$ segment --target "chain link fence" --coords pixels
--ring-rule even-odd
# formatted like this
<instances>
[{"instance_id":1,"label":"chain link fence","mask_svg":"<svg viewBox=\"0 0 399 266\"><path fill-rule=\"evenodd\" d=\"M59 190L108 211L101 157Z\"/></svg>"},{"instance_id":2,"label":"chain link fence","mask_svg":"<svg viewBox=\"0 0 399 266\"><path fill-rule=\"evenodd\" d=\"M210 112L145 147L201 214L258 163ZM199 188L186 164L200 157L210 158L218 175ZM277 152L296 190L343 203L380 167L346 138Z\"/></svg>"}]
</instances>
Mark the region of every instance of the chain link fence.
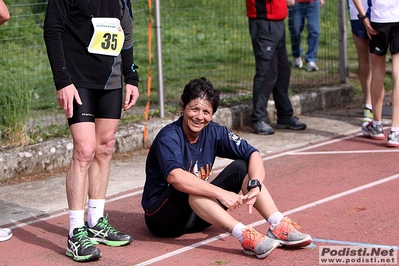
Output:
<instances>
[{"instance_id":1,"label":"chain link fence","mask_svg":"<svg viewBox=\"0 0 399 266\"><path fill-rule=\"evenodd\" d=\"M159 21L155 21L154 2L141 0L131 0L133 9L134 25L134 52L135 62L139 67L140 82L139 87L141 96L135 108L144 117L144 107L148 102L157 116L160 103L164 104L167 113L176 111L181 92L185 84L191 79L204 76L210 79L216 88L221 89L223 99L236 98L240 96L251 97L253 76L255 72L255 67L248 27L244 0L239 1L215 0L190 1L180 0L168 0L158 1L160 5ZM57 103L54 86L43 38L43 24L46 5L46 0L5 0L12 18L0 28L0 141L3 147L10 145L24 145L52 137L62 136L68 133L65 116ZM290 91L294 93L304 90L341 83L339 75L339 39L337 5L337 1L327 1L321 9L321 32L318 56L319 72L308 72L303 69L292 69ZM161 32L162 56L157 53L156 32ZM307 48L305 28L302 36L304 52ZM287 48L290 55L290 39L287 25ZM158 92L161 83L163 93ZM157 70L162 67L162 76ZM355 61L356 57L348 59Z\"/></svg>"}]
</instances>

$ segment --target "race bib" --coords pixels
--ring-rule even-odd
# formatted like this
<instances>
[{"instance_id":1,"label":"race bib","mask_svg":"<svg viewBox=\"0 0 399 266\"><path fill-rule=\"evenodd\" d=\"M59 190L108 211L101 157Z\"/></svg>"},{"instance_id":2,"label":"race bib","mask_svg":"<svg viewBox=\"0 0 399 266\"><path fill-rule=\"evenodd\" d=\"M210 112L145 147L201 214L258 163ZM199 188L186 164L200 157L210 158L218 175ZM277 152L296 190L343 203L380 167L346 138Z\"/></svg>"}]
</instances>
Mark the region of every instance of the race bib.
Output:
<instances>
[{"instance_id":1,"label":"race bib","mask_svg":"<svg viewBox=\"0 0 399 266\"><path fill-rule=\"evenodd\" d=\"M120 20L116 18L91 18L94 29L94 32L87 50L91 53L113 56L118 56L123 46L125 36L122 28L120 24Z\"/></svg>"}]
</instances>

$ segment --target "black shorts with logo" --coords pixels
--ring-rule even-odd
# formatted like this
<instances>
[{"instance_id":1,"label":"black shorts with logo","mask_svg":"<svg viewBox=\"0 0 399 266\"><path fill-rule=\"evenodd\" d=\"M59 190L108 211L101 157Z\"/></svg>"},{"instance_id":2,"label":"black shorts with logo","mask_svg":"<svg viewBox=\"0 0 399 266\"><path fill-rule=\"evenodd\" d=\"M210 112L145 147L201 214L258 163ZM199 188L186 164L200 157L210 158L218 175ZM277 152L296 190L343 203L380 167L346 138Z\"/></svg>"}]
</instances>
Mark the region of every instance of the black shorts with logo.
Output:
<instances>
[{"instance_id":1,"label":"black shorts with logo","mask_svg":"<svg viewBox=\"0 0 399 266\"><path fill-rule=\"evenodd\" d=\"M94 122L96 117L97 118L120 119L121 115L122 103L122 89L106 90L77 88L80 97L83 105L78 105L75 99L73 105L73 117L68 119L68 124L70 126L76 123L85 122Z\"/></svg>"},{"instance_id":2,"label":"black shorts with logo","mask_svg":"<svg viewBox=\"0 0 399 266\"><path fill-rule=\"evenodd\" d=\"M371 27L379 32L377 35L373 35L369 43L370 47L370 53L378 55L386 55L389 46L391 54L395 54L399 52L399 22L391 23L381 23L371 22Z\"/></svg>"}]
</instances>

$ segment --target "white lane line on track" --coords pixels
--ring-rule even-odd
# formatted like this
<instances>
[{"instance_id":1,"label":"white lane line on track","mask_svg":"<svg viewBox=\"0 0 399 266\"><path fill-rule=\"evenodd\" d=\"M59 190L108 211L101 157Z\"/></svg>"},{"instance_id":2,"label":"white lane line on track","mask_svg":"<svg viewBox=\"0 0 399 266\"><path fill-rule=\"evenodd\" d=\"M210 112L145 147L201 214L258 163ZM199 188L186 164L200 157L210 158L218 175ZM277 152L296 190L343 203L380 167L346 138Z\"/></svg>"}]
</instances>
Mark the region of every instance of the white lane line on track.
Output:
<instances>
[{"instance_id":1,"label":"white lane line on track","mask_svg":"<svg viewBox=\"0 0 399 266\"><path fill-rule=\"evenodd\" d=\"M10 222L15 223L17 224L9 228L12 230L16 228L20 228L28 225L37 223L43 221L44 221L68 214L69 213L60 211L59 213L43 217L34 219L30 221L22 223L18 222L20 221L13 220ZM112 198L106 200L106 202L112 202L137 195L142 194L143 190L138 190L140 191L137 191L120 196Z\"/></svg>"},{"instance_id":2,"label":"white lane line on track","mask_svg":"<svg viewBox=\"0 0 399 266\"><path fill-rule=\"evenodd\" d=\"M320 155L339 154L357 154L376 153L399 153L399 149L391 150L393 149L389 150L360 150L340 151L333 151L305 152L289 152L284 155Z\"/></svg>"},{"instance_id":3,"label":"white lane line on track","mask_svg":"<svg viewBox=\"0 0 399 266\"><path fill-rule=\"evenodd\" d=\"M396 175L386 178L361 186L314 202L294 209L283 213L283 215L287 215L295 213L327 202L359 191L368 188L399 178L399 175ZM163 255L141 263L135 265L148 265L168 258L185 252L200 246L213 242L217 240L222 239L231 235L228 233L224 233L211 238L195 243L191 245ZM352 135L337 139L335 139L321 143L298 149L290 151L264 158L264 161L269 160L276 158L296 152L299 152L323 146L347 139L356 137ZM42 221L44 221L61 216L66 215L65 211L57 214L48 216L43 218L39 218L25 223L21 223L9 228L12 229L22 227ZM107 202L111 202L119 200L141 194L142 190L113 198L107 199ZM262 220L248 225L254 227L260 225L266 222L265 220ZM14 221L12 222L18 223L18 221Z\"/></svg>"},{"instance_id":4,"label":"white lane line on track","mask_svg":"<svg viewBox=\"0 0 399 266\"><path fill-rule=\"evenodd\" d=\"M313 238L313 242L323 243L334 244L342 245L346 246L365 247L372 247L379 248L390 249L399 250L399 246L391 246L385 245L373 244L357 242L343 241L337 240L323 239Z\"/></svg>"},{"instance_id":5,"label":"white lane line on track","mask_svg":"<svg viewBox=\"0 0 399 266\"><path fill-rule=\"evenodd\" d=\"M261 155L263 158L263 161L266 161L281 157L286 155L290 155L303 154L302 151L303 151L316 148L334 143L344 140L352 138L359 136L360 135L347 135L342 137L323 142L304 147L284 152L269 156L262 154ZM222 165L212 171L212 175L216 175L220 173L226 165ZM267 156L268 157L263 157L265 156Z\"/></svg>"},{"instance_id":6,"label":"white lane line on track","mask_svg":"<svg viewBox=\"0 0 399 266\"><path fill-rule=\"evenodd\" d=\"M302 206L296 208L285 212L282 214L285 216L308 209L319 205L339 198L344 196L358 192L362 190L376 186L399 178L399 174L376 181L372 182L368 184L357 187L334 195ZM139 266L148 265L171 257L180 254L198 247L215 241L231 235L227 233L225 233L214 237L206 239L206 240L195 243L191 245L160 256L159 256L136 265ZM248 226L254 227L258 226L267 222L263 219L253 223Z\"/></svg>"}]
</instances>

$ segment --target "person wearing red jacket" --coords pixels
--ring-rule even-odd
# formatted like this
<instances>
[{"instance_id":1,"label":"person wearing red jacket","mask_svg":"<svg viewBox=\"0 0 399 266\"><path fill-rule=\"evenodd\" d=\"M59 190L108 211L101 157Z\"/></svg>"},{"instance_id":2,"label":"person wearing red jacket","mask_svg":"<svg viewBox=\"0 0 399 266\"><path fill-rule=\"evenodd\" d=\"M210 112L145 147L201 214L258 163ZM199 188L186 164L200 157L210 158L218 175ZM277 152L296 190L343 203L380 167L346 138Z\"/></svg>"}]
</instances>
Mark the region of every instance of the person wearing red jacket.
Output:
<instances>
[{"instance_id":1,"label":"person wearing red jacket","mask_svg":"<svg viewBox=\"0 0 399 266\"><path fill-rule=\"evenodd\" d=\"M265 135L274 134L274 129L268 124L267 117L267 106L269 97L272 92L277 112L277 121L276 128L281 129L302 130L306 128L306 124L300 122L293 114L293 110L291 102L288 95L288 89L291 71L286 48L285 25L284 20L288 14L288 10L287 5L293 5L296 0L246 0L246 9L249 22L249 30L252 42L256 65L256 71L253 82L253 111L251 117L252 127L251 132Z\"/></svg>"}]
</instances>

